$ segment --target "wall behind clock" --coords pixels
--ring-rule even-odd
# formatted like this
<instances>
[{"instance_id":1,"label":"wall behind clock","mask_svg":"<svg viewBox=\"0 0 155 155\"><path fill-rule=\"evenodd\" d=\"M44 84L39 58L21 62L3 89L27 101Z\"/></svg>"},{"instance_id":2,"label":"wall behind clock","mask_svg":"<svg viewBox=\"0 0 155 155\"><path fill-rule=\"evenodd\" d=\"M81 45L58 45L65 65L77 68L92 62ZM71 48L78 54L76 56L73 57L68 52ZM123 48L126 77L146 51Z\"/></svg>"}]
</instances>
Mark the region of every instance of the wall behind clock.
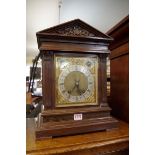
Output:
<instances>
[{"instance_id":1,"label":"wall behind clock","mask_svg":"<svg viewBox=\"0 0 155 155\"><path fill-rule=\"evenodd\" d=\"M96 28L100 30L104 33L106 32L115 25L126 16L129 14L129 0L61 0L62 2L60 20L61 22L65 22L76 18L79 18L83 20Z\"/></svg>"},{"instance_id":2,"label":"wall behind clock","mask_svg":"<svg viewBox=\"0 0 155 155\"><path fill-rule=\"evenodd\" d=\"M32 58L33 60L39 51L37 45L36 32L41 30L55 25L58 24L58 11L59 13L58 4L58 0L26 0L26 59L27 57L26 64L28 65L32 65Z\"/></svg>"},{"instance_id":3,"label":"wall behind clock","mask_svg":"<svg viewBox=\"0 0 155 155\"><path fill-rule=\"evenodd\" d=\"M26 42L26 49L27 65L32 65L32 60L37 54L39 52L37 48L36 32L43 29L59 24L59 18L61 23L77 18L79 18L103 32L105 33L106 32L112 27L126 16L129 14L129 0L27 0L26 3L26 37L27 35ZM61 6L60 9L60 17L59 14L59 6Z\"/></svg>"}]
</instances>

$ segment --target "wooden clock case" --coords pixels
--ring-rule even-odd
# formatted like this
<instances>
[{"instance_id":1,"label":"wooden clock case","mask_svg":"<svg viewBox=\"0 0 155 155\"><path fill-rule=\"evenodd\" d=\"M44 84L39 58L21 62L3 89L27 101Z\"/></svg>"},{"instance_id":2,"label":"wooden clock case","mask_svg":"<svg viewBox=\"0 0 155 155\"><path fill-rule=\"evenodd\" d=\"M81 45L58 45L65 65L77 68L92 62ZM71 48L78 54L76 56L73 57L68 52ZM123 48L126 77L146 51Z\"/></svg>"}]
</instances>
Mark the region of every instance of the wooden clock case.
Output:
<instances>
[{"instance_id":1,"label":"wooden clock case","mask_svg":"<svg viewBox=\"0 0 155 155\"><path fill-rule=\"evenodd\" d=\"M38 48L39 48L42 60L42 79L43 103L45 108L41 115L43 121L40 126L36 130L36 138L38 139L48 137L68 135L90 132L95 131L108 130L113 128L117 128L118 121L114 118L110 116L111 109L107 102L107 92L106 59L109 54L108 48L109 44L113 39L92 27L79 19L76 19L71 21L64 23L54 27L43 30L37 33ZM75 107L56 107L55 102L55 72L54 57L57 53L65 56L67 54L75 56L75 55L82 56L97 55L99 59L98 78L98 105L91 105ZM82 114L82 120L76 121L74 119L74 114Z\"/></svg>"}]
</instances>

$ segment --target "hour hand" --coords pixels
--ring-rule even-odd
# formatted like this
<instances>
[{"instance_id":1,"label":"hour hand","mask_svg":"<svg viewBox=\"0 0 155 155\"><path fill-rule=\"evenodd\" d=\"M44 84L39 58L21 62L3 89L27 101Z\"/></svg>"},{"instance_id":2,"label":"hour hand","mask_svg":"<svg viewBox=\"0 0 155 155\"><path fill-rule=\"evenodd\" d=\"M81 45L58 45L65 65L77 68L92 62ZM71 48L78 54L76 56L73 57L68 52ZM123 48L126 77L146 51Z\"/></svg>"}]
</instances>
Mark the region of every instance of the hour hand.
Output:
<instances>
[{"instance_id":1,"label":"hour hand","mask_svg":"<svg viewBox=\"0 0 155 155\"><path fill-rule=\"evenodd\" d=\"M70 90L68 90L68 93L71 94L76 87L76 85L74 85L74 87Z\"/></svg>"},{"instance_id":2,"label":"hour hand","mask_svg":"<svg viewBox=\"0 0 155 155\"><path fill-rule=\"evenodd\" d=\"M81 80L74 80L75 84L74 82L74 87L70 90L68 92L70 95L74 90L75 88L79 89L79 81Z\"/></svg>"},{"instance_id":3,"label":"hour hand","mask_svg":"<svg viewBox=\"0 0 155 155\"><path fill-rule=\"evenodd\" d=\"M75 81L74 86L71 90L68 90L68 92L70 95L77 86L76 83L76 79Z\"/></svg>"}]
</instances>

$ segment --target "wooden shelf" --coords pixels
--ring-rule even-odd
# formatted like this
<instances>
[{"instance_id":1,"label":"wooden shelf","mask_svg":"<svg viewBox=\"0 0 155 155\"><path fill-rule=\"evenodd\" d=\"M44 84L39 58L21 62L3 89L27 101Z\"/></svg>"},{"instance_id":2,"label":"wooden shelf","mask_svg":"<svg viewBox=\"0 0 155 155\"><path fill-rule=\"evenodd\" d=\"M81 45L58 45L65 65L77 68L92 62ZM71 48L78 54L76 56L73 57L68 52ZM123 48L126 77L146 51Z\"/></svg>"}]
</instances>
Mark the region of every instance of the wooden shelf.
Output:
<instances>
[{"instance_id":1,"label":"wooden shelf","mask_svg":"<svg viewBox=\"0 0 155 155\"><path fill-rule=\"evenodd\" d=\"M109 153L113 152L112 154L114 155L115 153L118 155L121 150L121 152L123 151L128 152L129 142L129 135L128 124L125 123L120 121L118 125L118 129L107 131L103 131L76 135L72 136L59 137L51 139L51 138L44 139L40 140L36 140L35 137L35 126L34 119L27 119L27 126L26 153L29 155L54 155L56 154L63 155L67 154L72 155L95 155L100 153L105 154L107 153L109 155ZM127 155L128 153L124 154Z\"/></svg>"}]
</instances>

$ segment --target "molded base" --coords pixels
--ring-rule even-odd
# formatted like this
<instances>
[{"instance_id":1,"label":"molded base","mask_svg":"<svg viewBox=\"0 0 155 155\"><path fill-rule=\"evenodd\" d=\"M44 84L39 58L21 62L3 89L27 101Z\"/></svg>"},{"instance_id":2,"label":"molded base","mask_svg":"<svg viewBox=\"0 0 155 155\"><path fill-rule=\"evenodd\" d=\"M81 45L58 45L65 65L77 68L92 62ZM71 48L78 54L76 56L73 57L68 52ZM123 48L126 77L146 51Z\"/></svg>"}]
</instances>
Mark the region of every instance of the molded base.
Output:
<instances>
[{"instance_id":1,"label":"molded base","mask_svg":"<svg viewBox=\"0 0 155 155\"><path fill-rule=\"evenodd\" d=\"M58 122L54 122L50 121L51 122L42 123L42 125L38 128L37 128L35 133L36 135L36 139L51 137L61 136L70 135L85 133L90 132L106 130L117 128L118 128L118 122L115 118L111 117L104 117L100 118L95 118L82 120L74 121L76 120L71 120Z\"/></svg>"}]
</instances>

